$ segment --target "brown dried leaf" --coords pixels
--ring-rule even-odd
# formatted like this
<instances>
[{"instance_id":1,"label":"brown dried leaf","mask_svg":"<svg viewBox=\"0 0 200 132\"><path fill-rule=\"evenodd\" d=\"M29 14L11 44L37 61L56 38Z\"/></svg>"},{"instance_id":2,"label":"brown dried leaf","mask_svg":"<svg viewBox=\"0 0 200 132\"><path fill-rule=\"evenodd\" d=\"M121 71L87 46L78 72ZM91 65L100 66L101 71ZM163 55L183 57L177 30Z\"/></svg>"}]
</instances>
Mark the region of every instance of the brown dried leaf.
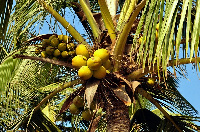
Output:
<instances>
[{"instance_id":1,"label":"brown dried leaf","mask_svg":"<svg viewBox=\"0 0 200 132\"><path fill-rule=\"evenodd\" d=\"M93 80L88 80L87 85L86 83L86 87L85 94L88 106L89 109L90 107L90 105L93 100L94 97L97 89L100 82L100 80L95 79Z\"/></svg>"},{"instance_id":2,"label":"brown dried leaf","mask_svg":"<svg viewBox=\"0 0 200 132\"><path fill-rule=\"evenodd\" d=\"M134 93L136 88L140 85L140 82L136 81L132 81L131 84L133 93Z\"/></svg>"},{"instance_id":3,"label":"brown dried leaf","mask_svg":"<svg viewBox=\"0 0 200 132\"><path fill-rule=\"evenodd\" d=\"M71 68L75 68L71 65L71 63L66 62L58 60L54 60L49 58L45 58L32 56L20 55L21 54L16 54L12 57L15 58L27 59L34 60L39 60L40 61L49 63L57 65L64 66Z\"/></svg>"},{"instance_id":4,"label":"brown dried leaf","mask_svg":"<svg viewBox=\"0 0 200 132\"><path fill-rule=\"evenodd\" d=\"M30 40L25 41L25 43L32 42L32 41L36 41L46 39L48 39L50 36L55 35L57 36L57 34L41 34L43 35L39 35L35 37L28 39Z\"/></svg>"},{"instance_id":5,"label":"brown dried leaf","mask_svg":"<svg viewBox=\"0 0 200 132\"><path fill-rule=\"evenodd\" d=\"M124 102L125 105L130 106L131 104L131 99L130 98L126 92L120 88L116 89L113 89L113 90L115 94L120 100Z\"/></svg>"},{"instance_id":6,"label":"brown dried leaf","mask_svg":"<svg viewBox=\"0 0 200 132\"><path fill-rule=\"evenodd\" d=\"M90 127L89 127L87 132L95 132L95 131L98 126L99 120L101 119L101 115L97 116L94 120L91 121Z\"/></svg>"}]
</instances>

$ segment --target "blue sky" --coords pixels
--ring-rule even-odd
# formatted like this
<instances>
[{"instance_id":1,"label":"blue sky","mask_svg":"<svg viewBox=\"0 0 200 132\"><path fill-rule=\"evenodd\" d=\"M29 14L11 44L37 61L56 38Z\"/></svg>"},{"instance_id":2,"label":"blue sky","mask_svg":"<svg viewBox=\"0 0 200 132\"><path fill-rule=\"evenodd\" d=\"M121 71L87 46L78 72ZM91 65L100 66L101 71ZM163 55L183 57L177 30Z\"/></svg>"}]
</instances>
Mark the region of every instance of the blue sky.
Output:
<instances>
[{"instance_id":1,"label":"blue sky","mask_svg":"<svg viewBox=\"0 0 200 132\"><path fill-rule=\"evenodd\" d=\"M192 64L187 64L187 72L188 74L187 79L183 78L180 78L179 87L178 89L183 96L200 112L200 102L199 104L200 98L200 72L195 70L196 69L192 69ZM199 115L200 117L200 114Z\"/></svg>"}]
</instances>

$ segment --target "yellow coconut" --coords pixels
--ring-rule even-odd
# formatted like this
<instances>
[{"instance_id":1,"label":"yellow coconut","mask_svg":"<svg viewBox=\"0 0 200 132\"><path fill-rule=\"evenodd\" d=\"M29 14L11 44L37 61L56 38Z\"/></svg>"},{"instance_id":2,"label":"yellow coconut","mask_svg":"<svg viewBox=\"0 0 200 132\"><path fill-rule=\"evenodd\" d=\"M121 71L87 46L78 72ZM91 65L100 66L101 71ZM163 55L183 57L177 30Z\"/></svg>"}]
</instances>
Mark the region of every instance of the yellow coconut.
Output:
<instances>
[{"instance_id":1,"label":"yellow coconut","mask_svg":"<svg viewBox=\"0 0 200 132\"><path fill-rule=\"evenodd\" d=\"M87 66L92 70L98 70L102 64L102 62L100 58L98 57L92 57L88 59L87 62Z\"/></svg>"},{"instance_id":2,"label":"yellow coconut","mask_svg":"<svg viewBox=\"0 0 200 132\"><path fill-rule=\"evenodd\" d=\"M66 49L66 43L61 43L58 45L58 49L61 51L65 51Z\"/></svg>"},{"instance_id":3,"label":"yellow coconut","mask_svg":"<svg viewBox=\"0 0 200 132\"><path fill-rule=\"evenodd\" d=\"M61 43L63 40L63 35L58 35L58 39Z\"/></svg>"},{"instance_id":4,"label":"yellow coconut","mask_svg":"<svg viewBox=\"0 0 200 132\"><path fill-rule=\"evenodd\" d=\"M106 69L106 70L110 69L111 65L111 61L108 59L107 61L103 63L103 65Z\"/></svg>"},{"instance_id":5,"label":"yellow coconut","mask_svg":"<svg viewBox=\"0 0 200 132\"><path fill-rule=\"evenodd\" d=\"M86 66L82 66L78 71L78 74L81 79L86 80L87 80L92 77L93 73L93 71L88 68L90 67Z\"/></svg>"},{"instance_id":6,"label":"yellow coconut","mask_svg":"<svg viewBox=\"0 0 200 132\"><path fill-rule=\"evenodd\" d=\"M43 39L42 42L42 47L46 48L49 44L50 46L50 40L48 39Z\"/></svg>"},{"instance_id":7,"label":"yellow coconut","mask_svg":"<svg viewBox=\"0 0 200 132\"><path fill-rule=\"evenodd\" d=\"M72 66L76 68L77 69L78 69L83 66L86 66L87 64L87 58L86 57L81 55L79 55L75 56L72 60Z\"/></svg>"},{"instance_id":8,"label":"yellow coconut","mask_svg":"<svg viewBox=\"0 0 200 132\"><path fill-rule=\"evenodd\" d=\"M56 57L60 56L61 54L60 50L57 49L55 50L53 55Z\"/></svg>"},{"instance_id":9,"label":"yellow coconut","mask_svg":"<svg viewBox=\"0 0 200 132\"><path fill-rule=\"evenodd\" d=\"M65 58L69 57L69 53L67 51L63 51L61 54L62 57Z\"/></svg>"},{"instance_id":10,"label":"yellow coconut","mask_svg":"<svg viewBox=\"0 0 200 132\"><path fill-rule=\"evenodd\" d=\"M93 71L93 77L98 78L96 79L101 79L105 77L106 75L106 68L103 66L102 66L97 70Z\"/></svg>"},{"instance_id":11,"label":"yellow coconut","mask_svg":"<svg viewBox=\"0 0 200 132\"><path fill-rule=\"evenodd\" d=\"M81 44L77 46L76 50L75 50L77 55L82 55L86 57L87 58L89 58L90 54L89 56L89 52L87 46L83 44Z\"/></svg>"},{"instance_id":12,"label":"yellow coconut","mask_svg":"<svg viewBox=\"0 0 200 132\"><path fill-rule=\"evenodd\" d=\"M50 46L46 47L46 50L45 50L48 55L52 55L54 52L54 47Z\"/></svg>"},{"instance_id":13,"label":"yellow coconut","mask_svg":"<svg viewBox=\"0 0 200 132\"><path fill-rule=\"evenodd\" d=\"M103 63L107 61L109 58L109 52L105 49L101 48L103 49L99 49L95 51L93 55L95 57L97 57L101 58L101 59Z\"/></svg>"},{"instance_id":14,"label":"yellow coconut","mask_svg":"<svg viewBox=\"0 0 200 132\"><path fill-rule=\"evenodd\" d=\"M53 35L49 37L50 42L53 38L57 38L56 35Z\"/></svg>"}]
</instances>

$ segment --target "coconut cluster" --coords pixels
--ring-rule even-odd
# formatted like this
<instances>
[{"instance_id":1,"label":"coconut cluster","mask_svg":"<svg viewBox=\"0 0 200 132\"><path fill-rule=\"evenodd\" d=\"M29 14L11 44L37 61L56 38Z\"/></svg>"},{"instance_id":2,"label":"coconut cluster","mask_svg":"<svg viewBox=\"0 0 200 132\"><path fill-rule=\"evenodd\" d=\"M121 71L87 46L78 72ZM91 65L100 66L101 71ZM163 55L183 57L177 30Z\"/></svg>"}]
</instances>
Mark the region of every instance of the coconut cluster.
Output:
<instances>
[{"instance_id":1,"label":"coconut cluster","mask_svg":"<svg viewBox=\"0 0 200 132\"><path fill-rule=\"evenodd\" d=\"M43 39L42 42L42 47L38 47L35 51L36 54L41 54L41 57L46 58L51 58L57 60L64 60L72 58L75 56L75 44L71 42L71 37L70 37L66 35L61 35L55 36L57 35L52 35L47 39Z\"/></svg>"},{"instance_id":2,"label":"coconut cluster","mask_svg":"<svg viewBox=\"0 0 200 132\"><path fill-rule=\"evenodd\" d=\"M78 45L75 51L76 51L76 55L72 60L72 66L78 69L78 74L81 79L86 80L87 80L93 76L94 77L98 79L101 79L105 77L106 75L106 70L110 69L111 63L109 59L109 52L105 49L99 49L95 51L92 57L91 58L87 47L87 46L83 44L79 44L81 45Z\"/></svg>"},{"instance_id":3,"label":"coconut cluster","mask_svg":"<svg viewBox=\"0 0 200 132\"><path fill-rule=\"evenodd\" d=\"M94 102L91 103L90 109L85 109L84 111L84 108L83 108L85 104L84 101L83 97L79 96L77 96L73 99L73 103L70 105L69 109L72 114L77 115L80 113L81 113L83 119L89 121L92 119L93 115L93 110L97 109L96 108L96 106Z\"/></svg>"}]
</instances>

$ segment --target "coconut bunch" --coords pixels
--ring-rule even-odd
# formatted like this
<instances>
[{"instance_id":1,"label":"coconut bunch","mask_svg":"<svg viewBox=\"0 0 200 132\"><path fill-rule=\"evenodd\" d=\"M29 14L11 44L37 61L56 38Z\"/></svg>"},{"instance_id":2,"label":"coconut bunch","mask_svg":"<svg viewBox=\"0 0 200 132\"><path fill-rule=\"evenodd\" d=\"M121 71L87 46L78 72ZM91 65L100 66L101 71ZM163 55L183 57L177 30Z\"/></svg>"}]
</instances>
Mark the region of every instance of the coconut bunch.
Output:
<instances>
[{"instance_id":1,"label":"coconut bunch","mask_svg":"<svg viewBox=\"0 0 200 132\"><path fill-rule=\"evenodd\" d=\"M57 35L52 35L47 39L43 39L42 42L42 47L38 47L35 52L38 54L40 53L42 58L51 58L57 60L64 60L73 58L75 55L75 44L71 42L71 37L70 37L66 35L61 35L55 36Z\"/></svg>"},{"instance_id":2,"label":"coconut bunch","mask_svg":"<svg viewBox=\"0 0 200 132\"><path fill-rule=\"evenodd\" d=\"M92 120L93 114L93 110L97 109L96 108L96 104L93 102L91 103L90 108L91 109L86 108L88 109L84 109L85 104L84 101L83 97L79 96L77 96L73 99L73 103L70 105L69 109L72 114L77 115L81 113L83 119L88 121Z\"/></svg>"},{"instance_id":3,"label":"coconut bunch","mask_svg":"<svg viewBox=\"0 0 200 132\"><path fill-rule=\"evenodd\" d=\"M111 65L111 63L109 59L109 52L105 49L99 49L94 52L91 58L87 46L83 44L79 44L81 45L78 45L75 51L76 51L76 55L72 60L72 66L78 70L78 74L81 79L86 80L90 79L92 76L98 79L101 79L105 77L106 75L107 70L109 70Z\"/></svg>"}]
</instances>

